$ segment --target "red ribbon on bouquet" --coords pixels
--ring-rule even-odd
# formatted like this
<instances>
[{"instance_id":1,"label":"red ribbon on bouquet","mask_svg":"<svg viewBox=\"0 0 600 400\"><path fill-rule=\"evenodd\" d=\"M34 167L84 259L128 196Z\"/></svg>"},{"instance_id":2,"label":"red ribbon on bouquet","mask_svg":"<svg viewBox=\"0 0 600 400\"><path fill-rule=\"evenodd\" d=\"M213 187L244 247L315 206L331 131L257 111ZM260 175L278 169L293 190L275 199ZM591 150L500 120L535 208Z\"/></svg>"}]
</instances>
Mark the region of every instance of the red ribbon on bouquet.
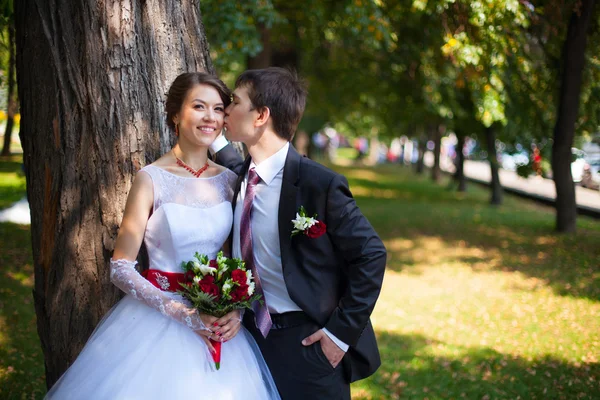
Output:
<instances>
[{"instance_id":1,"label":"red ribbon on bouquet","mask_svg":"<svg viewBox=\"0 0 600 400\"><path fill-rule=\"evenodd\" d=\"M180 283L186 283L186 278L184 273L179 273L167 272L153 269L144 270L144 271L140 274L156 287L164 291L175 292L181 289Z\"/></svg>"},{"instance_id":2,"label":"red ribbon on bouquet","mask_svg":"<svg viewBox=\"0 0 600 400\"><path fill-rule=\"evenodd\" d=\"M221 350L222 342L209 339L215 350L215 351L212 355L213 360L215 364L216 369L219 370L220 368L221 354Z\"/></svg>"}]
</instances>

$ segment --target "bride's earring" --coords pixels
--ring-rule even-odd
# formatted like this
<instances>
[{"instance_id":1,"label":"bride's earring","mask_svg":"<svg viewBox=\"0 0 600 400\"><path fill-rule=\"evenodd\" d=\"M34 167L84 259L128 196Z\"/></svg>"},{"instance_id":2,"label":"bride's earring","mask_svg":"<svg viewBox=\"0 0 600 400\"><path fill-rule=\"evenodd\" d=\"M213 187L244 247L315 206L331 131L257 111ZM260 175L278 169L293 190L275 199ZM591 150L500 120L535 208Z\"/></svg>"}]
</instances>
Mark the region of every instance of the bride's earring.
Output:
<instances>
[{"instance_id":1,"label":"bride's earring","mask_svg":"<svg viewBox=\"0 0 600 400\"><path fill-rule=\"evenodd\" d=\"M179 123L175 124L175 133L178 138L179 134L179 124L177 124Z\"/></svg>"}]
</instances>

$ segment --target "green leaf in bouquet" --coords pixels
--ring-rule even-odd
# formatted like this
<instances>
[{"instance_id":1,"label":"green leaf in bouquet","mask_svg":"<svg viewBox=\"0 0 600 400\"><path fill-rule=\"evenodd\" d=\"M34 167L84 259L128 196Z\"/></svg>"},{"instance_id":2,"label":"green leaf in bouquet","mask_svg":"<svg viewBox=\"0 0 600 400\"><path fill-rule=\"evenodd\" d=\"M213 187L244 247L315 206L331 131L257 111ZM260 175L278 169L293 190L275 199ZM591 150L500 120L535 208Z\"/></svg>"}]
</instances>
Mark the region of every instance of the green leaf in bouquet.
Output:
<instances>
[{"instance_id":1,"label":"green leaf in bouquet","mask_svg":"<svg viewBox=\"0 0 600 400\"><path fill-rule=\"evenodd\" d=\"M194 255L195 258L202 264L207 265L209 262L208 256L204 254L201 254L197 252Z\"/></svg>"}]
</instances>

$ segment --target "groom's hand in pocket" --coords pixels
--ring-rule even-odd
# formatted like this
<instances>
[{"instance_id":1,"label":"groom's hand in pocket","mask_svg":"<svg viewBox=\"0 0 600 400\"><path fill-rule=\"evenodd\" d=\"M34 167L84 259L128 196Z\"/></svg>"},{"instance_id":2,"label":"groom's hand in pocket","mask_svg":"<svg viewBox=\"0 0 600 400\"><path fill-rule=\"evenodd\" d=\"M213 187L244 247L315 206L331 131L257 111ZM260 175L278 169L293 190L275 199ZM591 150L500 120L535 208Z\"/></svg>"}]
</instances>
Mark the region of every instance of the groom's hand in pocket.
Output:
<instances>
[{"instance_id":1,"label":"groom's hand in pocket","mask_svg":"<svg viewBox=\"0 0 600 400\"><path fill-rule=\"evenodd\" d=\"M315 343L321 346L323 352L330 363L334 368L338 365L346 353L336 345L322 329L319 330L303 340L302 343L305 346L309 346Z\"/></svg>"}]
</instances>

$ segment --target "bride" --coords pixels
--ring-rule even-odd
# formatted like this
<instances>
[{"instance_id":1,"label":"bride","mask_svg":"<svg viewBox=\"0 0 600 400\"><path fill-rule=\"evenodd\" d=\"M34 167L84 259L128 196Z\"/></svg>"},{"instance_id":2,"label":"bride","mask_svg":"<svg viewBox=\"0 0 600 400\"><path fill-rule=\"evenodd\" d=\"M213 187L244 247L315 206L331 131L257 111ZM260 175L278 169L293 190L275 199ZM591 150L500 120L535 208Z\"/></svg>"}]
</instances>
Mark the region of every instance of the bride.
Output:
<instances>
[{"instance_id":1,"label":"bride","mask_svg":"<svg viewBox=\"0 0 600 400\"><path fill-rule=\"evenodd\" d=\"M236 174L208 160L208 147L223 128L224 111L230 100L229 90L219 79L203 73L186 73L177 77L169 89L166 102L167 122L179 139L172 150L138 173L130 191L111 263L110 280L127 294L102 320L75 361L49 392L46 399L279 399L276 387L255 342L241 325L240 312L234 311L219 319L198 313L176 292L182 272L180 262L190 260L196 251L214 258L229 235L233 219L231 203ZM135 260L143 240L148 250L150 269L141 276L135 268ZM214 370L210 353L213 349L207 337L223 342L220 371Z\"/></svg>"}]
</instances>

